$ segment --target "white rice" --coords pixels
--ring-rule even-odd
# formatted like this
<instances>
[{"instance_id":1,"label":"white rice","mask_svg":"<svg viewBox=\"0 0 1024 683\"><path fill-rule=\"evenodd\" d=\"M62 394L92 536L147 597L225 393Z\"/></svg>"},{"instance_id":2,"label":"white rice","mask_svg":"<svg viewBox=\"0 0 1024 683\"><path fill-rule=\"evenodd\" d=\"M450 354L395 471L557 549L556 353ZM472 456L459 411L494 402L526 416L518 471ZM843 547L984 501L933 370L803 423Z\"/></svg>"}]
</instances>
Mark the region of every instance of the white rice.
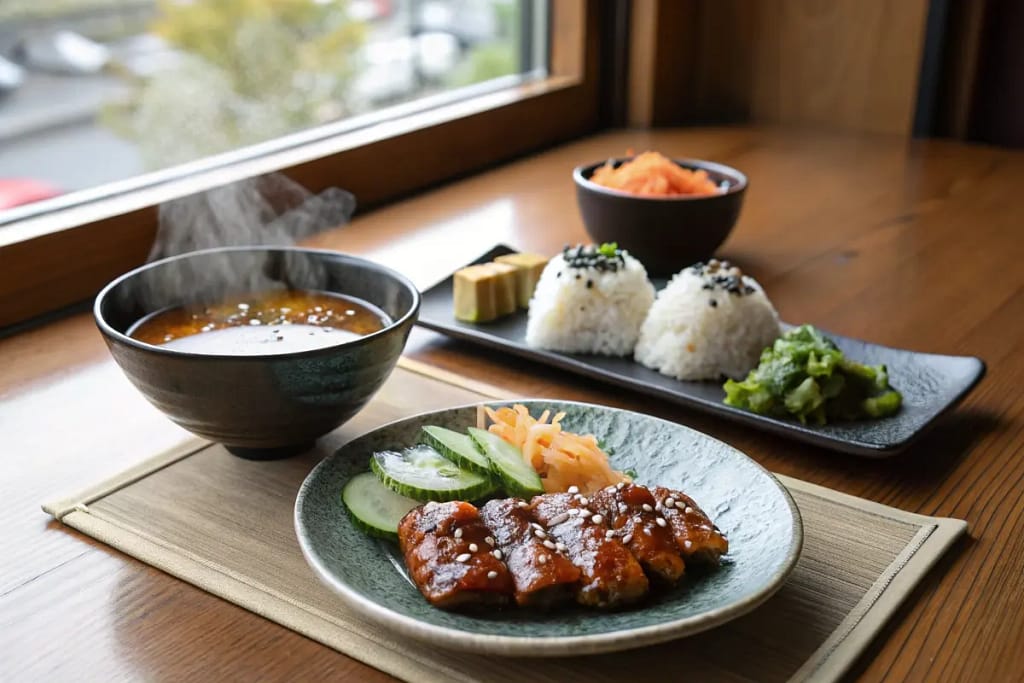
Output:
<instances>
[{"instance_id":1,"label":"white rice","mask_svg":"<svg viewBox=\"0 0 1024 683\"><path fill-rule=\"evenodd\" d=\"M624 266L615 271L603 270L593 267L571 268L561 253L554 257L545 267L530 303L526 336L526 343L532 347L572 353L586 353L619 356L632 354L640 327L654 299L654 290L641 263L624 252Z\"/></svg>"},{"instance_id":2,"label":"white rice","mask_svg":"<svg viewBox=\"0 0 1024 683\"><path fill-rule=\"evenodd\" d=\"M777 313L757 282L726 263L711 262L681 270L659 294L642 326L635 351L637 361L668 376L683 380L717 380L724 376L741 379L758 364L761 351L781 334Z\"/></svg>"}]
</instances>

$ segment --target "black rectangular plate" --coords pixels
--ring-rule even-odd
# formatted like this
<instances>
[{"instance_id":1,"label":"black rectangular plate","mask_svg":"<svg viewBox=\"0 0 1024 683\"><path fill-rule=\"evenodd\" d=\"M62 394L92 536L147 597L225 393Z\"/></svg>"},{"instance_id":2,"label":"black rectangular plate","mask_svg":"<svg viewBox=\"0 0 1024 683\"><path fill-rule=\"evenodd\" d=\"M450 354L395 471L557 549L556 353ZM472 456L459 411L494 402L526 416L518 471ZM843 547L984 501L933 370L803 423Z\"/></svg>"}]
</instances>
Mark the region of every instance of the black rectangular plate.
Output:
<instances>
[{"instance_id":1,"label":"black rectangular plate","mask_svg":"<svg viewBox=\"0 0 1024 683\"><path fill-rule=\"evenodd\" d=\"M869 457L888 457L903 450L943 414L962 400L984 375L985 363L976 357L937 355L890 348L862 341L829 334L846 356L864 363L887 365L892 385L904 395L903 407L897 415L883 419L836 423L818 426L759 415L723 404L724 392L719 383L679 381L642 366L628 357L616 358L592 355L558 353L532 348L524 344L527 316L525 310L487 324L464 323L455 319L453 313L452 276L424 292L418 325L446 335L512 353L519 356L618 386L725 417L758 428L826 448ZM500 244L472 263L483 263L516 250ZM666 281L654 279L653 284L660 290Z\"/></svg>"}]
</instances>

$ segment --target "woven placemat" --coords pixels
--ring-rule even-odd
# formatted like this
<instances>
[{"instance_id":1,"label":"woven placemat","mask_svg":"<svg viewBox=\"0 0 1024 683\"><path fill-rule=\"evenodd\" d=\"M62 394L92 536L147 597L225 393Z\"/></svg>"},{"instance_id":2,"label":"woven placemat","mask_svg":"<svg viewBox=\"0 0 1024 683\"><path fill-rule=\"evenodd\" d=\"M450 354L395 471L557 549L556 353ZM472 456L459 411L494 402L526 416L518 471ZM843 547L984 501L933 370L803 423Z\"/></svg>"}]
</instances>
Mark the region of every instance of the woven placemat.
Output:
<instances>
[{"instance_id":1,"label":"woven placemat","mask_svg":"<svg viewBox=\"0 0 1024 683\"><path fill-rule=\"evenodd\" d=\"M338 445L375 426L416 413L508 395L487 386L404 359L382 390L355 419L325 439L310 453L283 461L251 462L231 456L222 447L195 439L149 458L118 476L43 507L65 524L201 588L402 679L420 682L529 680L533 683L620 682L639 675L662 680L739 681L835 680L841 676L934 563L966 528L966 522L908 513L797 480L781 477L800 509L805 527L803 554L789 580L776 595L756 611L719 628L683 640L612 655L543 660L485 657L444 651L398 637L353 615L314 575L302 558L292 525L294 499L301 482L316 463Z\"/></svg>"}]
</instances>

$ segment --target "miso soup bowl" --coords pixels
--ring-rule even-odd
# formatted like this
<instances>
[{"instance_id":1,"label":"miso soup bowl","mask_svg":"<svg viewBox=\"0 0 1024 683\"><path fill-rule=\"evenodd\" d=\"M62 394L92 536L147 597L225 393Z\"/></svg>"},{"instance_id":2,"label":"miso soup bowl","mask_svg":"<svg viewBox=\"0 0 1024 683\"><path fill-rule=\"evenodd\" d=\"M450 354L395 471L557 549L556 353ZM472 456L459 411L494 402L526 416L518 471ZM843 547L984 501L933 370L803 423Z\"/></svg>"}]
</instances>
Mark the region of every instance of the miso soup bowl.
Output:
<instances>
[{"instance_id":1,"label":"miso soup bowl","mask_svg":"<svg viewBox=\"0 0 1024 683\"><path fill-rule=\"evenodd\" d=\"M94 307L95 320L117 364L146 398L174 422L196 435L224 444L236 454L256 458L278 457L301 450L353 417L385 382L395 366L418 314L421 299L417 288L401 274L365 259L332 251L284 247L232 247L193 252L147 264L112 281L98 294ZM127 334L132 325L149 314L178 306L217 302L227 297L280 287L336 293L359 298L381 309L391 321L384 329L362 337L313 350L265 355L213 355L187 352L139 342Z\"/></svg>"}]
</instances>

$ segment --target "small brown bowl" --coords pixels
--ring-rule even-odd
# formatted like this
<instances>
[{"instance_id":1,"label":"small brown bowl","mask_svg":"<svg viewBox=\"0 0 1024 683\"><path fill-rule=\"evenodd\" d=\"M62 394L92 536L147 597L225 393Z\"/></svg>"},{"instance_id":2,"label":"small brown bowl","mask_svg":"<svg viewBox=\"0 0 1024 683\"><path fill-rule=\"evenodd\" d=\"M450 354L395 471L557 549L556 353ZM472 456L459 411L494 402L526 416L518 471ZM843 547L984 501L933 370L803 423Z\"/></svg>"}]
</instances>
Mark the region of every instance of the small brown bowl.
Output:
<instances>
[{"instance_id":1,"label":"small brown bowl","mask_svg":"<svg viewBox=\"0 0 1024 683\"><path fill-rule=\"evenodd\" d=\"M590 180L595 170L608 162L604 161L577 167L573 172L578 204L586 231L595 243L614 242L638 259L652 277L667 277L696 262L708 260L729 235L739 215L748 182L744 174L728 166L707 161L691 159L672 159L681 167L692 170L704 169L715 184L725 189L718 195L658 197L641 196L601 186ZM617 167L631 158L617 158L609 161Z\"/></svg>"},{"instance_id":2,"label":"small brown bowl","mask_svg":"<svg viewBox=\"0 0 1024 683\"><path fill-rule=\"evenodd\" d=\"M234 454L257 459L280 457L298 452L355 415L384 383L397 363L419 311L420 293L406 277L365 259L332 251L283 247L233 247L193 252L147 264L114 280L99 293L94 306L95 320L116 362L139 391L171 420L195 434L226 445ZM173 307L281 286L291 289L319 290L358 297L383 311L392 321L386 328L363 337L312 350L262 355L222 355L193 353L144 343L127 335L133 324L150 313Z\"/></svg>"}]
</instances>

